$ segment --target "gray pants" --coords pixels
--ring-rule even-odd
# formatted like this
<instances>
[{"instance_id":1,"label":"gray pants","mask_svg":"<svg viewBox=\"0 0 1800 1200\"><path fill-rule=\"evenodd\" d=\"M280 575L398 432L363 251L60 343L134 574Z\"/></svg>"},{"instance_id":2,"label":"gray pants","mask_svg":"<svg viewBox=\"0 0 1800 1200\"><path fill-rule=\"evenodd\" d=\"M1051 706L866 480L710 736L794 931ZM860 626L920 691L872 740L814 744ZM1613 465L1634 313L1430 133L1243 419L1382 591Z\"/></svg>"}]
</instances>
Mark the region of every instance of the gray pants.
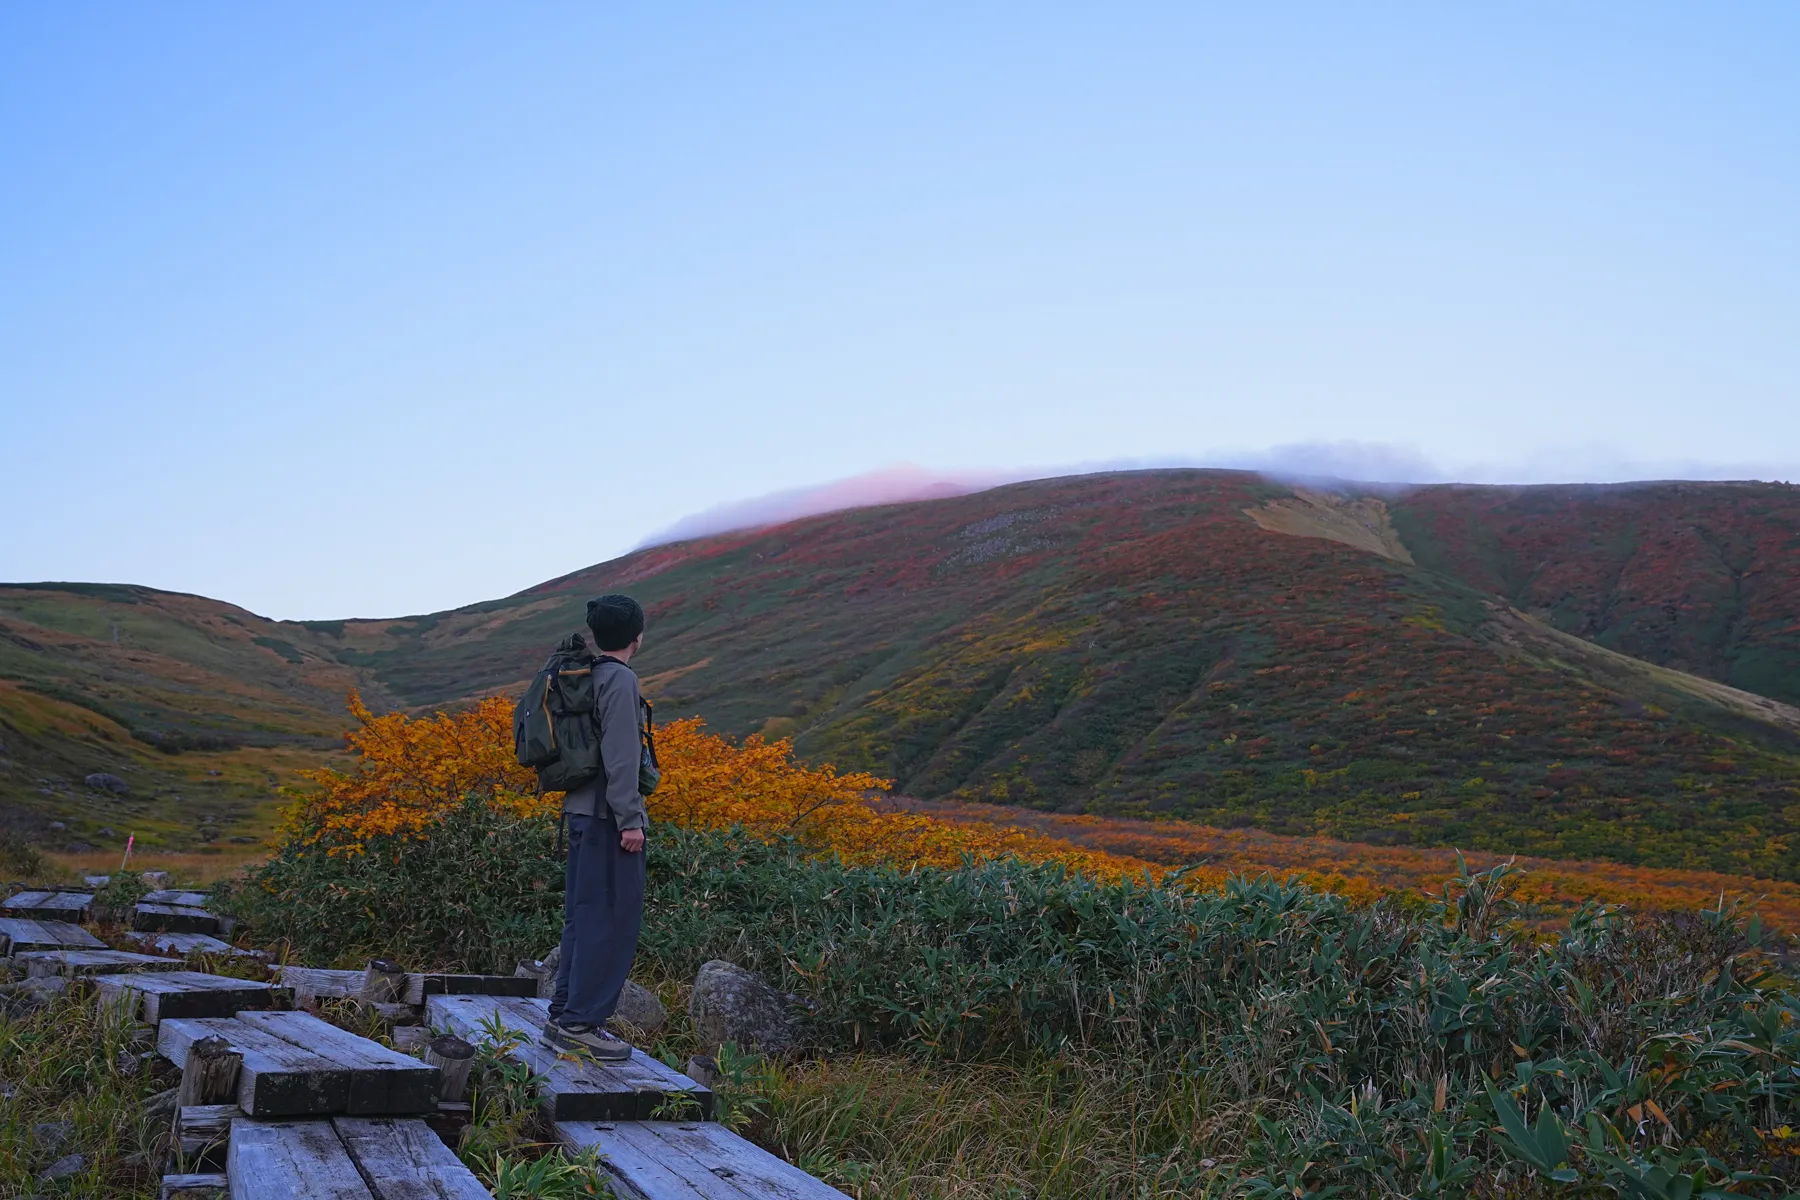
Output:
<instances>
[{"instance_id":1,"label":"gray pants","mask_svg":"<svg viewBox=\"0 0 1800 1200\"><path fill-rule=\"evenodd\" d=\"M619 846L619 832L610 813L604 817L567 815L569 845L565 877L565 918L558 971L549 1015L566 1025L601 1025L614 1014L635 954L641 924L645 884L645 853L627 853Z\"/></svg>"}]
</instances>

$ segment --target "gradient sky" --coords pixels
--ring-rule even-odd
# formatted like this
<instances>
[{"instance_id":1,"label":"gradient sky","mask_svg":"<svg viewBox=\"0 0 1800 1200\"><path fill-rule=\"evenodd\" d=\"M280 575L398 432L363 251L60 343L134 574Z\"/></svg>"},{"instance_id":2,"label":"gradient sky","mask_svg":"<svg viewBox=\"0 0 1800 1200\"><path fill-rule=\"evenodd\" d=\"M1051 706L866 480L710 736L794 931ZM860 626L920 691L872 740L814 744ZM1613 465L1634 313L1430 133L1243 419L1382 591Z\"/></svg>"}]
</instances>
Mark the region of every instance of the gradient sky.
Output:
<instances>
[{"instance_id":1,"label":"gradient sky","mask_svg":"<svg viewBox=\"0 0 1800 1200\"><path fill-rule=\"evenodd\" d=\"M1800 477L1800 5L1374 5L331 5L0 5L0 578L130 581L213 595L279 618L397 615L490 598L621 552L691 512L903 462L950 474L1122 462L1272 462L1414 478L1601 479L1670 475Z\"/></svg>"}]
</instances>

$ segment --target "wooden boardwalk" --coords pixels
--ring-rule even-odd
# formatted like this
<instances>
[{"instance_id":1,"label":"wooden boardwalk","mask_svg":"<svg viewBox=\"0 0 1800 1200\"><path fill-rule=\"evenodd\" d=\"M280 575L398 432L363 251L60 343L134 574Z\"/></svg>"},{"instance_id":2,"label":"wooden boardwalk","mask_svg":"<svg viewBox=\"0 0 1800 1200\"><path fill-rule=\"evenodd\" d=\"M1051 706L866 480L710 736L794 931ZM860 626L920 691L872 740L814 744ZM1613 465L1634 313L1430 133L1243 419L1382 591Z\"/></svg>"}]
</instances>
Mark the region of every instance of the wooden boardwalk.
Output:
<instances>
[{"instance_id":1,"label":"wooden boardwalk","mask_svg":"<svg viewBox=\"0 0 1800 1200\"><path fill-rule=\"evenodd\" d=\"M230 1016L240 1010L270 1008L283 993L270 984L182 970L167 972L100 975L94 981L103 1000L130 1008L147 1025L175 1018Z\"/></svg>"},{"instance_id":2,"label":"wooden boardwalk","mask_svg":"<svg viewBox=\"0 0 1800 1200\"><path fill-rule=\"evenodd\" d=\"M491 1042L488 1031L496 1021L517 1036L509 1057L545 1077L539 1093L552 1121L647 1120L675 1099L690 1098L699 1114L711 1115L713 1098L710 1090L638 1049L629 1062L579 1062L541 1041L548 1014L548 1000L483 996L432 996L426 1002L427 1023L436 1028L445 1028L475 1045Z\"/></svg>"},{"instance_id":3,"label":"wooden boardwalk","mask_svg":"<svg viewBox=\"0 0 1800 1200\"><path fill-rule=\"evenodd\" d=\"M422 1120L413 1119L339 1117L331 1120L264 1122L243 1118L232 1121L226 1171L232 1200L492 1200L489 1192Z\"/></svg>"},{"instance_id":4,"label":"wooden boardwalk","mask_svg":"<svg viewBox=\"0 0 1800 1200\"><path fill-rule=\"evenodd\" d=\"M532 978L503 976L443 973L407 973L398 1002L418 1007L433 995L482 995L527 998L536 997L537 981ZM294 989L297 996L310 996L315 998L356 996L362 991L367 971L290 967L283 967L278 973L279 982Z\"/></svg>"},{"instance_id":5,"label":"wooden boardwalk","mask_svg":"<svg viewBox=\"0 0 1800 1200\"><path fill-rule=\"evenodd\" d=\"M0 903L0 908L7 917L21 917L32 920L77 923L83 919L93 899L91 894L40 890L20 892Z\"/></svg>"},{"instance_id":6,"label":"wooden boardwalk","mask_svg":"<svg viewBox=\"0 0 1800 1200\"><path fill-rule=\"evenodd\" d=\"M256 1117L414 1114L436 1112L440 1069L300 1012L242 1012L230 1018L164 1020L158 1030L157 1052L174 1064L184 1063L191 1043L207 1037L221 1038L242 1055L236 1100L244 1113Z\"/></svg>"},{"instance_id":7,"label":"wooden boardwalk","mask_svg":"<svg viewBox=\"0 0 1800 1200\"><path fill-rule=\"evenodd\" d=\"M15 964L25 966L27 977L70 976L120 973L138 971L178 971L184 968L183 960L108 949L22 951L11 956Z\"/></svg>"},{"instance_id":8,"label":"wooden boardwalk","mask_svg":"<svg viewBox=\"0 0 1800 1200\"><path fill-rule=\"evenodd\" d=\"M640 1122L559 1122L556 1126L557 1138L572 1149L596 1148L618 1195L643 1200L847 1200L845 1194L713 1122L644 1121Z\"/></svg>"},{"instance_id":9,"label":"wooden boardwalk","mask_svg":"<svg viewBox=\"0 0 1800 1200\"><path fill-rule=\"evenodd\" d=\"M242 957L267 958L264 952L242 949L209 934L135 931L124 933L124 937L136 943L149 946L158 952L183 956L195 953L219 954Z\"/></svg>"},{"instance_id":10,"label":"wooden boardwalk","mask_svg":"<svg viewBox=\"0 0 1800 1200\"><path fill-rule=\"evenodd\" d=\"M23 951L69 949L105 949L105 943L76 924L62 921L8 917L0 917L0 955L10 956Z\"/></svg>"},{"instance_id":11,"label":"wooden boardwalk","mask_svg":"<svg viewBox=\"0 0 1800 1200\"><path fill-rule=\"evenodd\" d=\"M153 932L215 934L219 932L222 923L218 917L202 908L194 906L140 902L135 907L133 919L134 930Z\"/></svg>"}]
</instances>

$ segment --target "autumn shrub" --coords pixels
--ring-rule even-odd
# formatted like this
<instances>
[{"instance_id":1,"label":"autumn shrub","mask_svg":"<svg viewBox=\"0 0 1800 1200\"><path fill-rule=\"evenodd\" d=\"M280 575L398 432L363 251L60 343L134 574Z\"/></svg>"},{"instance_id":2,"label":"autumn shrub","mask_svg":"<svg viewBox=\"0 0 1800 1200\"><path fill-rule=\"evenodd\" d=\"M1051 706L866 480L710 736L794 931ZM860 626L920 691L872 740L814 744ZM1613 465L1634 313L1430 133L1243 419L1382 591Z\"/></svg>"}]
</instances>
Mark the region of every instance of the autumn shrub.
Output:
<instances>
[{"instance_id":1,"label":"autumn shrub","mask_svg":"<svg viewBox=\"0 0 1800 1200\"><path fill-rule=\"evenodd\" d=\"M1561 1184L1646 1196L1673 1172L1742 1194L1781 1195L1800 1084L1800 1004L1765 972L1759 929L1728 908L1678 917L1643 917L1591 906L1574 913L1565 935L1549 936L1521 924L1509 868L1462 874L1428 902L1366 904L1266 878L1198 888L1178 873L1158 878L987 848L978 840L950 866L932 866L907 833L861 794L873 781L795 764L779 743L723 744L691 725L664 758L674 783L656 802L641 962L648 974L678 979L711 957L733 958L811 1002L806 1037L816 1056L901 1053L927 1062L1007 1064L1055 1074L1110 1060L1133 1085L1190 1091L1151 1112L1195 1111L1191 1081L1204 1080L1205 1123L1158 1118L1141 1151L1176 1192L1250 1196L1532 1194ZM375 755L295 810L283 844L232 901L264 936L285 937L303 961L349 961L375 950L420 964L502 970L553 941L561 907L553 805L510 784L510 759L434 764L432 746L469 747L457 717L422 723L367 717L362 731ZM817 1154L828 1157L830 1131L773 1102Z\"/></svg>"}]
</instances>

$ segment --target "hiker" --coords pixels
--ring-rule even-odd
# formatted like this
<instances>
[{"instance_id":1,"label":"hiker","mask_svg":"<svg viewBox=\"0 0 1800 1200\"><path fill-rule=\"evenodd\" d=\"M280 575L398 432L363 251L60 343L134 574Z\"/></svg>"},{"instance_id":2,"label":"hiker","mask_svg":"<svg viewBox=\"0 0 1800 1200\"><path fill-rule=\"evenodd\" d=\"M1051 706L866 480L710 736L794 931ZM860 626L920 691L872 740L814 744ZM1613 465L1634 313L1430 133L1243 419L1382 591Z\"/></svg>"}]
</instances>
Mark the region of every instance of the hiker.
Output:
<instances>
[{"instance_id":1,"label":"hiker","mask_svg":"<svg viewBox=\"0 0 1800 1200\"><path fill-rule=\"evenodd\" d=\"M560 1048L586 1052L601 1060L629 1060L633 1047L607 1028L630 972L639 936L645 889L645 833L648 822L644 796L655 786L653 745L645 751L649 711L629 662L641 647L646 622L641 606L628 595L610 594L588 602L586 621L601 655L591 660L592 719L597 728L599 772L591 781L568 789L561 805L568 837L564 926L546 1040ZM579 635L564 644L579 650Z\"/></svg>"}]
</instances>

